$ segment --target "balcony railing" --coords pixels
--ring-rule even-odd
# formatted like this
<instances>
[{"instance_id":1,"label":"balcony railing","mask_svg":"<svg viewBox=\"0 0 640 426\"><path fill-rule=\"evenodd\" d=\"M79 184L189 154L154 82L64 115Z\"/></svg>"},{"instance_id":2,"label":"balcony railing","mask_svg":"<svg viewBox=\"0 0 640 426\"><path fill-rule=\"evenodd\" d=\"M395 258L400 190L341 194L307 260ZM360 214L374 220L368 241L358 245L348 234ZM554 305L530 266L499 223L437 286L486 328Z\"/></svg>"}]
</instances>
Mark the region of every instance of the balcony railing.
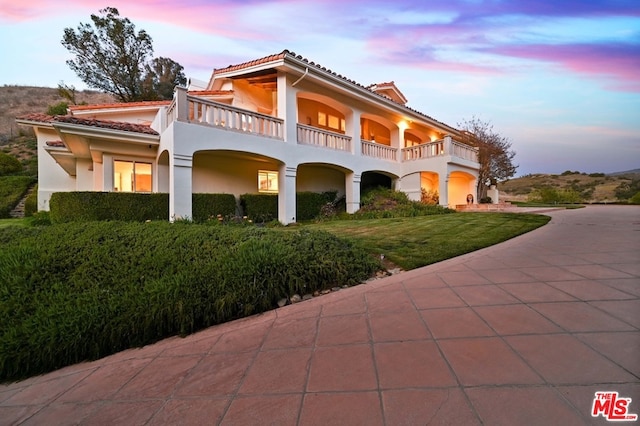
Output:
<instances>
[{"instance_id":1,"label":"balcony railing","mask_svg":"<svg viewBox=\"0 0 640 426\"><path fill-rule=\"evenodd\" d=\"M351 152L351 137L341 134L323 130L310 126L301 124L297 124L297 139L298 143L323 147L341 151Z\"/></svg>"},{"instance_id":2,"label":"balcony railing","mask_svg":"<svg viewBox=\"0 0 640 426\"><path fill-rule=\"evenodd\" d=\"M451 139L450 150L451 150L450 155L474 162L478 162L478 149L456 141Z\"/></svg>"},{"instance_id":3,"label":"balcony railing","mask_svg":"<svg viewBox=\"0 0 640 426\"><path fill-rule=\"evenodd\" d=\"M396 161L397 157L397 149L389 146L365 140L361 140L361 147L362 155L370 157L378 158L386 160Z\"/></svg>"},{"instance_id":4,"label":"balcony railing","mask_svg":"<svg viewBox=\"0 0 640 426\"><path fill-rule=\"evenodd\" d=\"M167 109L167 125L176 120L202 124L233 131L247 133L275 139L283 140L284 121L281 119L220 103L188 95L185 89L177 88L177 95Z\"/></svg>"},{"instance_id":5,"label":"balcony railing","mask_svg":"<svg viewBox=\"0 0 640 426\"><path fill-rule=\"evenodd\" d=\"M283 139L283 132L284 122L280 119L219 103L190 96L187 96L187 100L189 109L189 114L188 121L201 123L229 130L250 133L265 137L277 139Z\"/></svg>"},{"instance_id":6,"label":"balcony railing","mask_svg":"<svg viewBox=\"0 0 640 426\"><path fill-rule=\"evenodd\" d=\"M402 149L402 161L408 161L435 157L445 154L445 143L444 138L433 142L417 145L411 147L407 147Z\"/></svg>"}]
</instances>

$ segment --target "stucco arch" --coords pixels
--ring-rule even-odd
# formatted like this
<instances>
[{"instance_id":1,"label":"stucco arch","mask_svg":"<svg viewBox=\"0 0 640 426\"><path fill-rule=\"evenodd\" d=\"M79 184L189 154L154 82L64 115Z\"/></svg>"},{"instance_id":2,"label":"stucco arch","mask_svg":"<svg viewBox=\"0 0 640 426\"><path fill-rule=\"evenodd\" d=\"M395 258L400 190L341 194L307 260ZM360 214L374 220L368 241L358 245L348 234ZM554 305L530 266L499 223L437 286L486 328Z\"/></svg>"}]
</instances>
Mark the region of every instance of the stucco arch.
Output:
<instances>
[{"instance_id":1,"label":"stucco arch","mask_svg":"<svg viewBox=\"0 0 640 426\"><path fill-rule=\"evenodd\" d=\"M475 199L476 190L475 186L476 182L476 177L468 172L462 171L453 171L449 173L448 182L448 202L449 206L454 207L457 205L461 205L466 204L466 199L468 194L473 194Z\"/></svg>"},{"instance_id":2,"label":"stucco arch","mask_svg":"<svg viewBox=\"0 0 640 426\"><path fill-rule=\"evenodd\" d=\"M170 155L168 150L164 150L158 155L157 166L157 192L164 193L170 192L170 166L169 155Z\"/></svg>"},{"instance_id":3,"label":"stucco arch","mask_svg":"<svg viewBox=\"0 0 640 426\"><path fill-rule=\"evenodd\" d=\"M379 186L391 189L396 189L396 183L398 176L388 172L376 170L372 170L363 172L361 176L361 183L360 185L361 191L365 191L368 189L374 188Z\"/></svg>"},{"instance_id":4,"label":"stucco arch","mask_svg":"<svg viewBox=\"0 0 640 426\"><path fill-rule=\"evenodd\" d=\"M192 171L192 193L228 193L233 194L237 197L246 193L258 193L258 172L262 170L277 172L283 163L276 159L270 157L238 151L222 150L202 150L194 153Z\"/></svg>"},{"instance_id":5,"label":"stucco arch","mask_svg":"<svg viewBox=\"0 0 640 426\"><path fill-rule=\"evenodd\" d=\"M346 195L346 178L352 171L343 167L325 163L309 163L298 164L296 179L296 188L298 192L308 191L311 192L337 191L338 198Z\"/></svg>"}]
</instances>

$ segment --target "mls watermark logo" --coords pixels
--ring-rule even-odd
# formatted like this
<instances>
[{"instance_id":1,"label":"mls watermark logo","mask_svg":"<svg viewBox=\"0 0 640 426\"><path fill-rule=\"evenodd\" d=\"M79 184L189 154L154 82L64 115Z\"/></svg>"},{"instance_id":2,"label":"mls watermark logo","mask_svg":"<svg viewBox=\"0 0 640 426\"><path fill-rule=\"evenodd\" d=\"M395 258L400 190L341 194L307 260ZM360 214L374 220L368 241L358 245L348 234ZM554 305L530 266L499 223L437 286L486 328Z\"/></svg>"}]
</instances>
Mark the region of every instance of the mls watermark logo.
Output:
<instances>
[{"instance_id":1,"label":"mls watermark logo","mask_svg":"<svg viewBox=\"0 0 640 426\"><path fill-rule=\"evenodd\" d=\"M637 414L629 413L629 407L633 399L629 398L619 397L618 392L614 391L606 391L604 392L595 392L591 414L593 417L597 417L601 415L608 421L634 421L638 418Z\"/></svg>"}]
</instances>

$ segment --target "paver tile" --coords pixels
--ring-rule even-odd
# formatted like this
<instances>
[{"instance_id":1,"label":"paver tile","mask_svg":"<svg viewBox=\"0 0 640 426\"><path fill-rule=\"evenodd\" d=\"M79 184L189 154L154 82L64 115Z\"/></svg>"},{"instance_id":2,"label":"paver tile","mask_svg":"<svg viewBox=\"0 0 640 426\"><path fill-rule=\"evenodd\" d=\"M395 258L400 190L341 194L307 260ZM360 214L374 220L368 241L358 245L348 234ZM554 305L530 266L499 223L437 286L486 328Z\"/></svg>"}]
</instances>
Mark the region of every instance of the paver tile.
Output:
<instances>
[{"instance_id":1,"label":"paver tile","mask_svg":"<svg viewBox=\"0 0 640 426\"><path fill-rule=\"evenodd\" d=\"M433 341L414 341L412 342L388 343L379 343L374 345L375 359L381 389L397 389L421 387L444 387L456 385L456 381Z\"/></svg>"},{"instance_id":2,"label":"paver tile","mask_svg":"<svg viewBox=\"0 0 640 426\"><path fill-rule=\"evenodd\" d=\"M369 313L380 312L400 312L415 309L412 304L406 292L402 289L395 291L381 292L367 293L366 296L367 309Z\"/></svg>"},{"instance_id":3,"label":"paver tile","mask_svg":"<svg viewBox=\"0 0 640 426\"><path fill-rule=\"evenodd\" d=\"M441 272L437 275L443 280L450 286L459 286L482 285L490 284L491 282L476 272L466 270L468 271L463 271Z\"/></svg>"},{"instance_id":4,"label":"paver tile","mask_svg":"<svg viewBox=\"0 0 640 426\"><path fill-rule=\"evenodd\" d=\"M445 389L423 389L389 390L382 391L382 395L386 424L396 426L409 426L433 424L438 425L479 425L480 421L471 408L460 388L447 388Z\"/></svg>"},{"instance_id":5,"label":"paver tile","mask_svg":"<svg viewBox=\"0 0 640 426\"><path fill-rule=\"evenodd\" d=\"M238 388L247 370L254 359L254 353L248 352L240 353L220 353L207 355L193 368L189 374L182 382L178 384L175 390L174 395L182 397L193 396L220 396L234 393ZM175 362L180 362L179 358Z\"/></svg>"},{"instance_id":6,"label":"paver tile","mask_svg":"<svg viewBox=\"0 0 640 426\"><path fill-rule=\"evenodd\" d=\"M561 302L557 303L533 303L528 305L561 327L570 332L605 331L625 331L634 330L634 327L598 309L583 302Z\"/></svg>"},{"instance_id":7,"label":"paver tile","mask_svg":"<svg viewBox=\"0 0 640 426\"><path fill-rule=\"evenodd\" d=\"M572 336L568 335L542 335L540 336L513 336L505 338L508 344L523 357L527 363L533 367L548 383L559 384L581 384L627 382L636 380L636 378L614 363L608 360Z\"/></svg>"},{"instance_id":8,"label":"paver tile","mask_svg":"<svg viewBox=\"0 0 640 426\"><path fill-rule=\"evenodd\" d=\"M194 425L217 424L222 417L229 402L227 399L205 398L188 398L184 399L171 399L157 412L148 424L149 426L180 425Z\"/></svg>"},{"instance_id":9,"label":"paver tile","mask_svg":"<svg viewBox=\"0 0 640 426\"><path fill-rule=\"evenodd\" d=\"M312 352L310 348L289 348L282 350L275 350L259 352L254 362L249 369L243 382L239 390L239 394L257 394L303 392L308 370L309 361Z\"/></svg>"},{"instance_id":10,"label":"paver tile","mask_svg":"<svg viewBox=\"0 0 640 426\"><path fill-rule=\"evenodd\" d=\"M496 284L519 283L535 282L536 280L532 277L524 273L517 269L507 268L508 269L499 269L481 270L477 272L492 283Z\"/></svg>"},{"instance_id":11,"label":"paver tile","mask_svg":"<svg viewBox=\"0 0 640 426\"><path fill-rule=\"evenodd\" d=\"M165 401L155 400L148 400L146 401L126 401L108 402L101 406L83 421L84 424L100 426L125 425L145 425L151 418L162 406Z\"/></svg>"},{"instance_id":12,"label":"paver tile","mask_svg":"<svg viewBox=\"0 0 640 426\"><path fill-rule=\"evenodd\" d=\"M496 285L480 285L482 286L455 287L455 292L470 306L494 305L511 304L519 301Z\"/></svg>"},{"instance_id":13,"label":"paver tile","mask_svg":"<svg viewBox=\"0 0 640 426\"><path fill-rule=\"evenodd\" d=\"M361 425L374 426L383 425L383 417L378 392L367 392L318 393L307 393L304 398L299 425L310 426L345 425Z\"/></svg>"},{"instance_id":14,"label":"paver tile","mask_svg":"<svg viewBox=\"0 0 640 426\"><path fill-rule=\"evenodd\" d=\"M311 347L316 339L316 331L318 322L318 318L302 318L295 321L291 321L287 319L277 319L273 324L269 331L263 344L262 349L276 349L306 347Z\"/></svg>"},{"instance_id":15,"label":"paver tile","mask_svg":"<svg viewBox=\"0 0 640 426\"><path fill-rule=\"evenodd\" d=\"M592 305L627 323L632 325L638 329L640 329L640 299L636 299L632 300L608 301L594 301L590 303Z\"/></svg>"},{"instance_id":16,"label":"paver tile","mask_svg":"<svg viewBox=\"0 0 640 426\"><path fill-rule=\"evenodd\" d=\"M325 317L321 318L318 331L317 346L328 346L345 344L366 343L370 341L369 329L366 315L362 314L349 315Z\"/></svg>"},{"instance_id":17,"label":"paver tile","mask_svg":"<svg viewBox=\"0 0 640 426\"><path fill-rule=\"evenodd\" d=\"M543 302L575 301L576 298L560 290L545 283L539 282L534 283L516 284L502 284L500 287L525 303Z\"/></svg>"},{"instance_id":18,"label":"paver tile","mask_svg":"<svg viewBox=\"0 0 640 426\"><path fill-rule=\"evenodd\" d=\"M553 389L536 387L514 388L474 388L465 390L483 423L490 425L536 425L545 426L549 425L578 426L584 425L585 418L578 413L557 394Z\"/></svg>"},{"instance_id":19,"label":"paver tile","mask_svg":"<svg viewBox=\"0 0 640 426\"><path fill-rule=\"evenodd\" d=\"M498 338L488 337L490 338L472 338L448 340L440 340L439 344L446 358L460 381L465 386L486 385L523 384L539 384L543 383L542 379L513 352L503 341Z\"/></svg>"},{"instance_id":20,"label":"paver tile","mask_svg":"<svg viewBox=\"0 0 640 426\"><path fill-rule=\"evenodd\" d=\"M431 335L423 322L418 312L414 311L406 311L402 312L388 312L374 313L369 316L369 319L373 341L378 342L416 340L430 339Z\"/></svg>"},{"instance_id":21,"label":"paver tile","mask_svg":"<svg viewBox=\"0 0 640 426\"><path fill-rule=\"evenodd\" d=\"M640 332L605 332L601 333L587 333L573 335L604 356L610 359L630 372L640 377Z\"/></svg>"},{"instance_id":22,"label":"paver tile","mask_svg":"<svg viewBox=\"0 0 640 426\"><path fill-rule=\"evenodd\" d=\"M550 285L578 299L586 301L598 300L627 299L635 298L635 296L617 290L593 280L580 280L576 281L571 281L551 282Z\"/></svg>"},{"instance_id":23,"label":"paver tile","mask_svg":"<svg viewBox=\"0 0 640 426\"><path fill-rule=\"evenodd\" d=\"M345 391L366 390L377 390L377 382L371 347L367 345L353 345L347 346L319 347L315 350L311 364L307 388L307 392Z\"/></svg>"},{"instance_id":24,"label":"paver tile","mask_svg":"<svg viewBox=\"0 0 640 426\"><path fill-rule=\"evenodd\" d=\"M457 307L466 306L465 302L450 288L432 288L430 289L409 289L408 291L417 309L444 308Z\"/></svg>"},{"instance_id":25,"label":"paver tile","mask_svg":"<svg viewBox=\"0 0 640 426\"><path fill-rule=\"evenodd\" d=\"M534 310L523 304L517 305L491 306L478 307L474 308L477 314L481 317L500 335L527 334L533 334L556 333L564 331Z\"/></svg>"},{"instance_id":26,"label":"paver tile","mask_svg":"<svg viewBox=\"0 0 640 426\"><path fill-rule=\"evenodd\" d=\"M421 314L435 339L440 339L464 337L496 336L494 332L471 308L448 308L446 309L434 309L421 311Z\"/></svg>"},{"instance_id":27,"label":"paver tile","mask_svg":"<svg viewBox=\"0 0 640 426\"><path fill-rule=\"evenodd\" d=\"M296 425L302 397L302 394L291 394L287 395L272 395L242 396L234 399L220 425L238 426L255 425L270 425L277 426ZM212 422L207 422L207 424L212 424Z\"/></svg>"},{"instance_id":28,"label":"paver tile","mask_svg":"<svg viewBox=\"0 0 640 426\"><path fill-rule=\"evenodd\" d=\"M143 370L118 391L115 397L119 400L150 398L165 398L172 394L176 385L184 379L192 368L201 360L201 356L196 356L192 355L190 356L171 358L157 358L147 364Z\"/></svg>"}]
</instances>

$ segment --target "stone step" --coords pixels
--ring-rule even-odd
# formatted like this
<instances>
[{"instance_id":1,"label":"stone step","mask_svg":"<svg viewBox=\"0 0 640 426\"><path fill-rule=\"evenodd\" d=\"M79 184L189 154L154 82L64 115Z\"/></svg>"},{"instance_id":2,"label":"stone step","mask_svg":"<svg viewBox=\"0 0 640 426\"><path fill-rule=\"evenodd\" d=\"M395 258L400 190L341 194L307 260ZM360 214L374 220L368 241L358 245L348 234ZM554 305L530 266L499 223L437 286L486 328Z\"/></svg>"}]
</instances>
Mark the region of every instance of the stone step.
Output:
<instances>
[{"instance_id":1,"label":"stone step","mask_svg":"<svg viewBox=\"0 0 640 426\"><path fill-rule=\"evenodd\" d=\"M30 186L25 194L18 203L12 210L9 214L11 218L25 218L25 203L27 198L32 194L35 189L37 184L34 184Z\"/></svg>"}]
</instances>

